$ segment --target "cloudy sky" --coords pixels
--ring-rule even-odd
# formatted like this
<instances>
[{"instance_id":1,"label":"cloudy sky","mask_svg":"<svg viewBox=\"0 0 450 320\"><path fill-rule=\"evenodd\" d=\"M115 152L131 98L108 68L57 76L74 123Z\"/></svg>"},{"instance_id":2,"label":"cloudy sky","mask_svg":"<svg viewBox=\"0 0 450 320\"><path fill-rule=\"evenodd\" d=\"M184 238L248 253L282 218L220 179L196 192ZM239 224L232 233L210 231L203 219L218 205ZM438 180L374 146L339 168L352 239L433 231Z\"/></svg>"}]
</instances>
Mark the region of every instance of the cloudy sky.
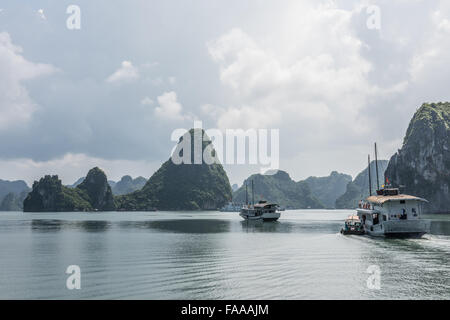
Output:
<instances>
[{"instance_id":1,"label":"cloudy sky","mask_svg":"<svg viewBox=\"0 0 450 320\"><path fill-rule=\"evenodd\" d=\"M450 101L450 2L445 0L327 1L308 0L256 1L225 0L166 1L75 1L7 0L0 3L0 179L23 179L30 183L46 173L59 174L64 183L72 183L94 166L101 166L114 181L126 174L149 177L168 157L174 145L170 138L174 129L192 127L194 120L202 120L204 128L272 128L280 130L280 168L287 171L297 180L313 175L327 175L334 170L354 175L363 169L374 140L379 143L381 157L388 158L399 148L410 119L423 102ZM258 172L259 167L227 165L226 169L232 183L239 183L251 173ZM81 29L67 29L67 7L75 3L81 10ZM374 15L379 7L380 21Z\"/></svg>"}]
</instances>

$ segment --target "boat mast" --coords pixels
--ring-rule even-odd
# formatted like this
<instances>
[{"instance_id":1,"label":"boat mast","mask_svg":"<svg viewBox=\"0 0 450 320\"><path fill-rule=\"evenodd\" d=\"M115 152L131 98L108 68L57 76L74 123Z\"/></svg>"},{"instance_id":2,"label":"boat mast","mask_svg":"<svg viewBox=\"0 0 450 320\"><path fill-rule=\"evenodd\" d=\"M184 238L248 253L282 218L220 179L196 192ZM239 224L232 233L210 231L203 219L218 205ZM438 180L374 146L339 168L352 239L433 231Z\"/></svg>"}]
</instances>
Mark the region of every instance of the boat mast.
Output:
<instances>
[{"instance_id":1,"label":"boat mast","mask_svg":"<svg viewBox=\"0 0 450 320\"><path fill-rule=\"evenodd\" d=\"M379 181L379 176L378 165L377 148L377 144L375 141L375 158L376 170L377 186L377 190L380 190Z\"/></svg>"},{"instance_id":2,"label":"boat mast","mask_svg":"<svg viewBox=\"0 0 450 320\"><path fill-rule=\"evenodd\" d=\"M252 204L254 207L254 183L252 179Z\"/></svg>"},{"instance_id":3,"label":"boat mast","mask_svg":"<svg viewBox=\"0 0 450 320\"><path fill-rule=\"evenodd\" d=\"M247 184L247 180L245 183L246 197L246 204L248 207L248 195Z\"/></svg>"},{"instance_id":4,"label":"boat mast","mask_svg":"<svg viewBox=\"0 0 450 320\"><path fill-rule=\"evenodd\" d=\"M373 195L372 194L371 176L370 159L370 155L368 155L368 168L369 184L369 196Z\"/></svg>"}]
</instances>

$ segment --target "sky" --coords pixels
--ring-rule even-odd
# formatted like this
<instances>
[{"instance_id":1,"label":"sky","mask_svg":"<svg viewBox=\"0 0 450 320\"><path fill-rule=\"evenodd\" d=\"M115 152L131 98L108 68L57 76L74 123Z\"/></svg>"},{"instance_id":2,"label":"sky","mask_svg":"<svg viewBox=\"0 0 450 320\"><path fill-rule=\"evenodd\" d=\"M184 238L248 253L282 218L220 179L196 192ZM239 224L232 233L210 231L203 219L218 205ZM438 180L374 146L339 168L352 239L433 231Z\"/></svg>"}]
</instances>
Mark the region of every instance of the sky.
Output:
<instances>
[{"instance_id":1,"label":"sky","mask_svg":"<svg viewBox=\"0 0 450 320\"><path fill-rule=\"evenodd\" d=\"M196 121L201 121L204 129L279 129L280 168L297 180L313 176L325 176L334 171L355 175L365 167L374 142L378 142L380 158L389 159L401 146L409 121L423 102L450 101L450 2L445 0L418 0L354 1L350 0L214 1L209 0L121 1L4 0L0 4L0 179L34 181L46 174L58 174L65 184L71 184L96 165L104 169L110 180L118 180L124 175L150 177L169 156L174 145L170 135L178 128L190 129ZM240 183L251 174L259 172L259 166L224 164L231 183ZM80 28L70 29L67 21L74 13L66 11L70 5L78 5Z\"/></svg>"}]
</instances>

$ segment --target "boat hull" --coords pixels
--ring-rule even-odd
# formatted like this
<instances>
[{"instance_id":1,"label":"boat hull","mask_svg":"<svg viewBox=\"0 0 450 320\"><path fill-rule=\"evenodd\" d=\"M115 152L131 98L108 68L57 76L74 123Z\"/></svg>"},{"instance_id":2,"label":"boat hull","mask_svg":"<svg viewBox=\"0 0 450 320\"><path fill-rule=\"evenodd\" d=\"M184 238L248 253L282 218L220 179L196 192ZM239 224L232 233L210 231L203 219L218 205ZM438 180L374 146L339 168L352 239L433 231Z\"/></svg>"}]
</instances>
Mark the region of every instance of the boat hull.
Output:
<instances>
[{"instance_id":1,"label":"boat hull","mask_svg":"<svg viewBox=\"0 0 450 320\"><path fill-rule=\"evenodd\" d=\"M369 235L374 237L397 238L420 238L426 234L430 232L430 221L426 220L418 219L419 220L395 221L385 221L378 225L369 227L365 225L365 233Z\"/></svg>"},{"instance_id":2,"label":"boat hull","mask_svg":"<svg viewBox=\"0 0 450 320\"><path fill-rule=\"evenodd\" d=\"M364 235L365 233L364 231L360 230L349 230L341 229L341 234L346 235Z\"/></svg>"},{"instance_id":3,"label":"boat hull","mask_svg":"<svg viewBox=\"0 0 450 320\"><path fill-rule=\"evenodd\" d=\"M271 222L276 221L280 218L263 218L263 221L267 222Z\"/></svg>"},{"instance_id":4,"label":"boat hull","mask_svg":"<svg viewBox=\"0 0 450 320\"><path fill-rule=\"evenodd\" d=\"M280 213L278 212L268 213L264 213L260 215L252 215L251 213L241 212L240 215L244 220L255 221L265 221L263 222L277 221L280 217Z\"/></svg>"}]
</instances>

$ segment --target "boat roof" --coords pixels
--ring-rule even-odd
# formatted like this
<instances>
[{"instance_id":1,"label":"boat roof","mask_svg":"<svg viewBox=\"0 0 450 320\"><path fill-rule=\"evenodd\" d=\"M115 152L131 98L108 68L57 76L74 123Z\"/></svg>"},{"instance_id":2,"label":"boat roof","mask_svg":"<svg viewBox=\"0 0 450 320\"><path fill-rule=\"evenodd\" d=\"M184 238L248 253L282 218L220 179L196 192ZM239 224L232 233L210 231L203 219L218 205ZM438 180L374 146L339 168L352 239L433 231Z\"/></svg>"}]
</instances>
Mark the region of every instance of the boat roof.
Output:
<instances>
[{"instance_id":1,"label":"boat roof","mask_svg":"<svg viewBox=\"0 0 450 320\"><path fill-rule=\"evenodd\" d=\"M427 200L419 197L409 195L401 194L397 194L399 195L385 196L381 195L375 196L371 196L367 198L367 201L373 203L379 204L383 204L387 202L398 201L402 201L402 200L406 201L411 200L424 202L428 202Z\"/></svg>"},{"instance_id":2,"label":"boat roof","mask_svg":"<svg viewBox=\"0 0 450 320\"><path fill-rule=\"evenodd\" d=\"M274 203L270 203L264 202L263 203L259 203L254 205L255 208L263 208L269 206L276 206L278 205Z\"/></svg>"}]
</instances>

